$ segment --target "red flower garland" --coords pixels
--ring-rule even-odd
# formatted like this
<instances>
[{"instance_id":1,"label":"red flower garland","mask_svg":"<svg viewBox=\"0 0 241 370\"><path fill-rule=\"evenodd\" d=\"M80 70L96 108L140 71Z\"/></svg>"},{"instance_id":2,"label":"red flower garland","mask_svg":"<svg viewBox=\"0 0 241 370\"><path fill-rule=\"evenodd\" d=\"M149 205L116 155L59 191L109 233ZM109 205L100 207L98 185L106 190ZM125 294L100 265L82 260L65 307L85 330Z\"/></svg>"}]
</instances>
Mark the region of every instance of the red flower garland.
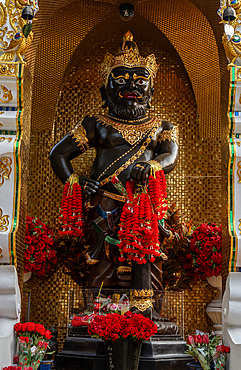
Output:
<instances>
[{"instance_id":1,"label":"red flower garland","mask_svg":"<svg viewBox=\"0 0 241 370\"><path fill-rule=\"evenodd\" d=\"M83 226L84 226L83 216L82 195L82 189L78 182L77 176L76 176L65 184L63 195L61 203L60 215L59 219L61 226L61 230L59 230L60 236L79 237L84 236Z\"/></svg>"},{"instance_id":2,"label":"red flower garland","mask_svg":"<svg viewBox=\"0 0 241 370\"><path fill-rule=\"evenodd\" d=\"M152 169L152 174L150 175L146 186L138 187L140 188L135 190L134 181L126 181L127 202L124 205L120 220L120 228L118 233L119 241L120 241L119 248L120 254L119 261L123 263L126 259L136 261L140 264L144 264L147 262L146 255L150 255L150 261L154 262L156 257L161 256L159 237L158 221L162 219L167 209L165 198L167 197L165 176L163 170L158 170ZM114 178L112 183L116 183L118 179Z\"/></svg>"}]
</instances>

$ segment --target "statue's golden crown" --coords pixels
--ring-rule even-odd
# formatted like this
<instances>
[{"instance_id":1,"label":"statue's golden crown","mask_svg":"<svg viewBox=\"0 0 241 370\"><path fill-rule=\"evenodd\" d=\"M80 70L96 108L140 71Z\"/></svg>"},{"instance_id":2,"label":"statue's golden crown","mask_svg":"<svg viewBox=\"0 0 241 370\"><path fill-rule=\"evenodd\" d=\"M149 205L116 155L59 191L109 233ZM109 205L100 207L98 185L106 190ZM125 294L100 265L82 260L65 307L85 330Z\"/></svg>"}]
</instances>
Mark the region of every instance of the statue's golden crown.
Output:
<instances>
[{"instance_id":1,"label":"statue's golden crown","mask_svg":"<svg viewBox=\"0 0 241 370\"><path fill-rule=\"evenodd\" d=\"M147 69L151 76L151 82L153 86L153 84L158 68L156 61L155 55L153 53L145 58L140 56L138 48L136 44L133 40L133 36L130 31L127 31L123 38L123 42L121 48L115 56L107 52L101 65L101 72L105 86L107 86L109 76L111 72L114 68L121 67L133 68L134 67L141 67Z\"/></svg>"}]
</instances>

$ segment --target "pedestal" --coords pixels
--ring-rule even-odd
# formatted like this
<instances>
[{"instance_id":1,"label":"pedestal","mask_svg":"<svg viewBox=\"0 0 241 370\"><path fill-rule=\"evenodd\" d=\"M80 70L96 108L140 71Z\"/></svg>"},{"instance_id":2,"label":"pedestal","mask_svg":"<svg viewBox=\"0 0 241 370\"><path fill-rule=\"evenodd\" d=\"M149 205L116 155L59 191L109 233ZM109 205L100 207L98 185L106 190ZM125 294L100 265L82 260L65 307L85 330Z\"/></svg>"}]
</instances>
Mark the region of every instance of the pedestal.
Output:
<instances>
[{"instance_id":1,"label":"pedestal","mask_svg":"<svg viewBox=\"0 0 241 370\"><path fill-rule=\"evenodd\" d=\"M93 339L83 332L82 337L75 337L78 333L79 328L74 328L69 333L69 335L74 335L66 338L64 345L63 351L57 355L56 364L56 370L107 370L104 342L101 340ZM190 356L184 353L187 350L185 341L179 336L172 335L174 336L153 336L151 341L147 341L143 342L142 347L139 366L139 370L171 370L175 369L180 370L187 370L186 364L192 360Z\"/></svg>"},{"instance_id":2,"label":"pedestal","mask_svg":"<svg viewBox=\"0 0 241 370\"><path fill-rule=\"evenodd\" d=\"M241 272L231 272L228 276L226 283L226 287L223 298L223 344L230 347L230 355L228 355L227 360L226 368L229 370L236 370L240 369L241 337L241 277Z\"/></svg>"},{"instance_id":3,"label":"pedestal","mask_svg":"<svg viewBox=\"0 0 241 370\"><path fill-rule=\"evenodd\" d=\"M206 311L211 320L212 320L214 329L216 335L222 335L222 277L220 276L215 276L207 278L208 283L213 287L219 290L219 293L217 297L209 303L206 309Z\"/></svg>"}]
</instances>

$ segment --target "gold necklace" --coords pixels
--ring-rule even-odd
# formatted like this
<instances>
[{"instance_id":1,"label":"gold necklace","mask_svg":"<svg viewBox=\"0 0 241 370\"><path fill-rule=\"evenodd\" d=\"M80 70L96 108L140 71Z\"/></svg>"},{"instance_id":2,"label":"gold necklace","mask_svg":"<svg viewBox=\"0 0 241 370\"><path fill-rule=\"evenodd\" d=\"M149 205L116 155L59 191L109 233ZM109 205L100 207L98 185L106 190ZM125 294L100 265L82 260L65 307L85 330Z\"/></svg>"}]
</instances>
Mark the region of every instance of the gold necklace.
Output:
<instances>
[{"instance_id":1,"label":"gold necklace","mask_svg":"<svg viewBox=\"0 0 241 370\"><path fill-rule=\"evenodd\" d=\"M160 124L160 120L156 118L155 117L153 125L151 130L149 131L148 136L137 152L130 157L126 162L117 169L115 170L113 174L112 174L106 178L100 181L100 187L101 187L110 181L116 176L117 176L127 168L139 158L144 152L147 146L148 146L156 132L156 131ZM137 146L138 142L133 147L119 157L106 168L100 175L97 180L98 182L100 179L106 172L109 169L122 158L125 156Z\"/></svg>"},{"instance_id":2,"label":"gold necklace","mask_svg":"<svg viewBox=\"0 0 241 370\"><path fill-rule=\"evenodd\" d=\"M107 117L112 120L122 122L122 123L124 122L128 122L128 123L132 122L133 123L137 122L141 122L147 119L147 118L151 118L146 116L145 117L136 119L137 120L131 120L123 119L118 117L114 117L108 114L106 114L105 117Z\"/></svg>"},{"instance_id":3,"label":"gold necklace","mask_svg":"<svg viewBox=\"0 0 241 370\"><path fill-rule=\"evenodd\" d=\"M102 124L106 127L110 126L112 127L119 132L122 136L129 144L133 145L142 139L145 134L150 130L153 128L157 119L155 118L151 118L148 122L135 125L131 125L119 122L115 122L110 118L106 116L102 115L98 115L97 117L96 115L97 122L103 123Z\"/></svg>"}]
</instances>

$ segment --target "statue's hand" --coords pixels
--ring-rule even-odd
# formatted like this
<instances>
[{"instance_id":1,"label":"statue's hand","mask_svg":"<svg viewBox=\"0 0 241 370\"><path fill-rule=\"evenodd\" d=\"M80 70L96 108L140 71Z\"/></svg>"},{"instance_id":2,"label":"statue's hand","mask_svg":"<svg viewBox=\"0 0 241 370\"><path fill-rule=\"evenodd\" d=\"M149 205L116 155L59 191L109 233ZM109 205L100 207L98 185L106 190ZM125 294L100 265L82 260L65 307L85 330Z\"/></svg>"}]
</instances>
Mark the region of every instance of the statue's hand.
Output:
<instances>
[{"instance_id":1,"label":"statue's hand","mask_svg":"<svg viewBox=\"0 0 241 370\"><path fill-rule=\"evenodd\" d=\"M90 178L86 177L80 177L79 179L79 183L81 186L83 190L84 195L88 197L89 196L93 194L98 190L99 186L99 182L96 181Z\"/></svg>"},{"instance_id":2,"label":"statue's hand","mask_svg":"<svg viewBox=\"0 0 241 370\"><path fill-rule=\"evenodd\" d=\"M145 162L137 162L133 167L130 176L133 180L140 181L144 181L148 178L151 167L151 166L149 163Z\"/></svg>"}]
</instances>

